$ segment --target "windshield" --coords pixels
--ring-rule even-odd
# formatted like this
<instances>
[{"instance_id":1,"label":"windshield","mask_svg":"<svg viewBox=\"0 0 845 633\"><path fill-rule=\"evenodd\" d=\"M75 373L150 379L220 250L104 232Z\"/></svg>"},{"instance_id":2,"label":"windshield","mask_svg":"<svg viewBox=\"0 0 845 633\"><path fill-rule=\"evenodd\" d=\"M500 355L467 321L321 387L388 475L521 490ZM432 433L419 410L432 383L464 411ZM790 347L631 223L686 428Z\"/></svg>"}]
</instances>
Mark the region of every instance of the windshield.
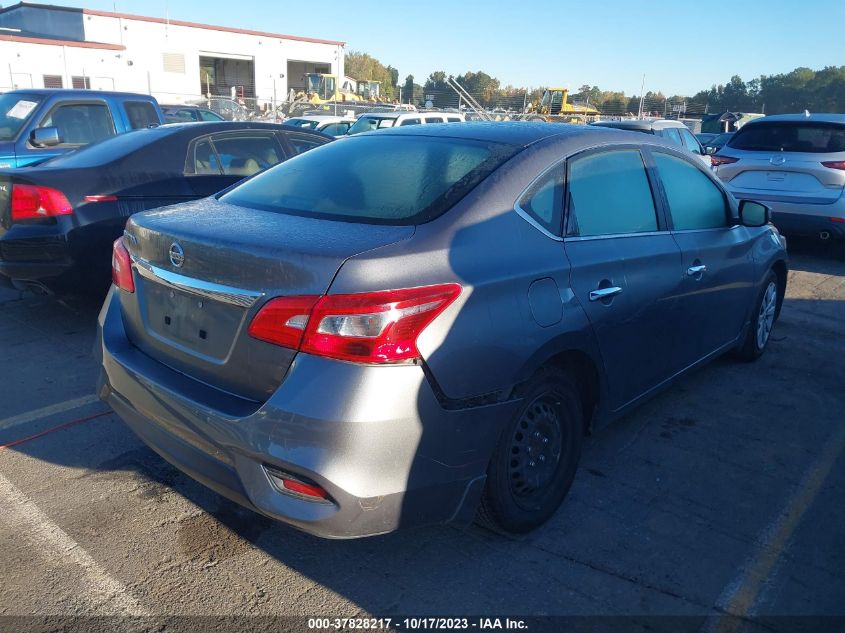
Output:
<instances>
[{"instance_id":1,"label":"windshield","mask_svg":"<svg viewBox=\"0 0 845 633\"><path fill-rule=\"evenodd\" d=\"M728 147L740 150L781 152L820 153L833 153L845 151L845 126L829 123L789 122L777 122L757 123L744 126L737 132L727 144Z\"/></svg>"},{"instance_id":2,"label":"windshield","mask_svg":"<svg viewBox=\"0 0 845 633\"><path fill-rule=\"evenodd\" d=\"M419 136L370 135L327 144L289 160L245 182L221 197L222 201L235 205L286 214L377 224L408 225L430 221L450 209L478 183L517 151L513 146L460 139Z\"/></svg>"},{"instance_id":3,"label":"windshield","mask_svg":"<svg viewBox=\"0 0 845 633\"><path fill-rule=\"evenodd\" d=\"M37 106L44 99L40 95L13 93L0 94L0 141L7 141L15 139L22 128L32 116Z\"/></svg>"},{"instance_id":4,"label":"windshield","mask_svg":"<svg viewBox=\"0 0 845 633\"><path fill-rule=\"evenodd\" d=\"M396 118L388 117L382 117L362 115L350 128L348 134L352 135L377 129L393 127Z\"/></svg>"}]
</instances>

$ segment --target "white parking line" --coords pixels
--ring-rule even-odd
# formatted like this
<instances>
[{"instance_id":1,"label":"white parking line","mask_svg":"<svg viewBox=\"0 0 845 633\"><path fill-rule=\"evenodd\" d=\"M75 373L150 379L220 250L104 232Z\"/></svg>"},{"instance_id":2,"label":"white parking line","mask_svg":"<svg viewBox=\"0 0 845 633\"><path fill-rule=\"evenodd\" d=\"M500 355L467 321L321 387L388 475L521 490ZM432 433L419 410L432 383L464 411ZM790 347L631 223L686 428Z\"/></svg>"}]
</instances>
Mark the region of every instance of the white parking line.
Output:
<instances>
[{"instance_id":1,"label":"white parking line","mask_svg":"<svg viewBox=\"0 0 845 633\"><path fill-rule=\"evenodd\" d=\"M95 394L86 396L52 405L4 419L0 421L0 430L6 430L21 425L33 422L46 417L79 408L99 401L99 399Z\"/></svg>"},{"instance_id":2,"label":"white parking line","mask_svg":"<svg viewBox=\"0 0 845 633\"><path fill-rule=\"evenodd\" d=\"M37 551L66 561L78 567L87 582L87 593L82 597L91 603L96 609L96 615L145 616L149 614L130 593L125 585L114 578L76 542L58 526L27 496L0 473L0 501L3 507L3 520L16 528L17 538L27 540Z\"/></svg>"}]
</instances>

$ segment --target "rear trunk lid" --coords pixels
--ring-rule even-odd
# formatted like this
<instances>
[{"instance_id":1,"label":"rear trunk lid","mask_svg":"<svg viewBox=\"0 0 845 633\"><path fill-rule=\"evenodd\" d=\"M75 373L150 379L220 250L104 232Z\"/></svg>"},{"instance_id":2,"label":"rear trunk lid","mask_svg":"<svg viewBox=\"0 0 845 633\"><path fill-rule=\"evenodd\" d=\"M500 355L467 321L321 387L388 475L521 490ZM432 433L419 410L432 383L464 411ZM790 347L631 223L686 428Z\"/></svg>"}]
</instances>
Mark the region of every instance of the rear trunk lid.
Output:
<instances>
[{"instance_id":1,"label":"rear trunk lid","mask_svg":"<svg viewBox=\"0 0 845 633\"><path fill-rule=\"evenodd\" d=\"M212 198L133 216L126 228L126 243L132 257L136 290L134 294L119 292L128 337L138 349L169 367L225 391L256 401L263 401L278 387L294 358L296 352L251 338L247 332L249 323L266 300L279 296L325 294L342 263L351 256L411 237L415 227L359 224L302 217L233 206Z\"/></svg>"}]
</instances>

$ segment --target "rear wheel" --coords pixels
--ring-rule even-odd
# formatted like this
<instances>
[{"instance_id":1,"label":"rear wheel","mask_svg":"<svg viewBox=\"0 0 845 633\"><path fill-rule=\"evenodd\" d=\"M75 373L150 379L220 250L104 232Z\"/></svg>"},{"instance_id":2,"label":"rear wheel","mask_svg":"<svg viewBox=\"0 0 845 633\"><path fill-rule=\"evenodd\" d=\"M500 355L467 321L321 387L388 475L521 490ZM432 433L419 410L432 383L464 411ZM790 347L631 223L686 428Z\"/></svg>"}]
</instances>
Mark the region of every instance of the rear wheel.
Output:
<instances>
[{"instance_id":1,"label":"rear wheel","mask_svg":"<svg viewBox=\"0 0 845 633\"><path fill-rule=\"evenodd\" d=\"M507 533L525 533L544 523L558 508L572 484L579 460L584 432L584 415L576 381L567 373L557 368L541 370L523 389L523 405L502 433L488 468L487 480L478 515L479 522L492 529Z\"/></svg>"},{"instance_id":2,"label":"rear wheel","mask_svg":"<svg viewBox=\"0 0 845 633\"><path fill-rule=\"evenodd\" d=\"M753 313L751 322L742 345L736 353L741 360L752 361L760 357L766 349L777 316L778 304L778 280L774 272L770 272L762 288Z\"/></svg>"}]
</instances>

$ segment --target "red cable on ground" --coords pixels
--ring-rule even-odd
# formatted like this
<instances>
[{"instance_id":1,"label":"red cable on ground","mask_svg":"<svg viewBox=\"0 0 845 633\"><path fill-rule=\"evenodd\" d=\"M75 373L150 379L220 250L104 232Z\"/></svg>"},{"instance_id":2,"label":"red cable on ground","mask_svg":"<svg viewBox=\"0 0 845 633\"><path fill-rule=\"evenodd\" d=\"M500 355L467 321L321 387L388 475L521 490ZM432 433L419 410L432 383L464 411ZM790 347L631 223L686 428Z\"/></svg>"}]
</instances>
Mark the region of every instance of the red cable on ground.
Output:
<instances>
[{"instance_id":1,"label":"red cable on ground","mask_svg":"<svg viewBox=\"0 0 845 633\"><path fill-rule=\"evenodd\" d=\"M47 435L76 425L114 413L111 409L100 413L75 420L63 424L46 430L36 434L5 444L0 445L0 450L14 447L19 445L39 438Z\"/></svg>"}]
</instances>

